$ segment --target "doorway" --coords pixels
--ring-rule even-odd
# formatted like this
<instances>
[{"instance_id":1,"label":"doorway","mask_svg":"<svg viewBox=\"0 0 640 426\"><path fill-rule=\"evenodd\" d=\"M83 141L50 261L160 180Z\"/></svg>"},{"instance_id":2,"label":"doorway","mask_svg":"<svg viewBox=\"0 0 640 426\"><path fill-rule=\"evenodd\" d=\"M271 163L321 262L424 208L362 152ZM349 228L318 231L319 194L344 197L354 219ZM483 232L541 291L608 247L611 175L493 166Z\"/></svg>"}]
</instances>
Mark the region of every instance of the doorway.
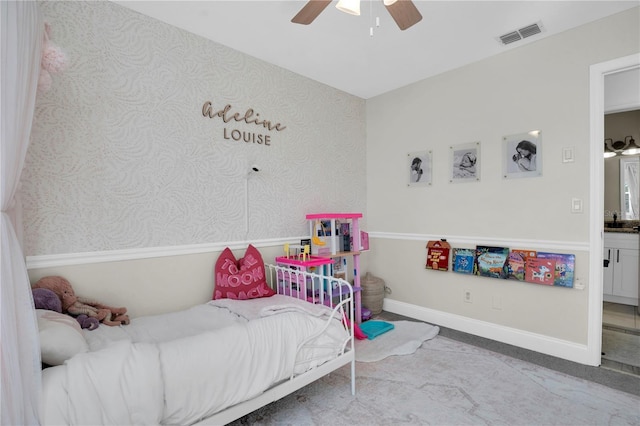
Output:
<instances>
[{"instance_id":1,"label":"doorway","mask_svg":"<svg viewBox=\"0 0 640 426\"><path fill-rule=\"evenodd\" d=\"M603 325L603 277L604 197L604 162L603 153L605 102L607 95L605 88L605 78L620 73L640 67L640 53L590 66L590 117L591 121L590 176L590 268L588 341L587 346L589 360L595 365L601 365L602 361Z\"/></svg>"}]
</instances>

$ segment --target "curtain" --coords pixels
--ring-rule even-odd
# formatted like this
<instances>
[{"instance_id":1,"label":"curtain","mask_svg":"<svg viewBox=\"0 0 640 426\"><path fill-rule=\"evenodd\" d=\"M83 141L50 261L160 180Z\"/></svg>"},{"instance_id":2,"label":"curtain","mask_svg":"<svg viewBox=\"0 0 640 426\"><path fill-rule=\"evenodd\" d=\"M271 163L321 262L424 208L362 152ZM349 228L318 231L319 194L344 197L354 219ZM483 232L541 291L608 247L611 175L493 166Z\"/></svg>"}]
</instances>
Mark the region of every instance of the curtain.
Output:
<instances>
[{"instance_id":1,"label":"curtain","mask_svg":"<svg viewBox=\"0 0 640 426\"><path fill-rule=\"evenodd\" d=\"M41 363L37 322L26 264L15 226L19 213L16 209L16 193L28 146L34 112L37 85L40 68L41 51L44 26L36 1L1 1L1 68L2 72L0 109L1 123L0 155L1 225L0 230L1 250L0 337L1 366L0 375L1 421L3 425L24 425L39 424L39 411L41 384Z\"/></svg>"}]
</instances>

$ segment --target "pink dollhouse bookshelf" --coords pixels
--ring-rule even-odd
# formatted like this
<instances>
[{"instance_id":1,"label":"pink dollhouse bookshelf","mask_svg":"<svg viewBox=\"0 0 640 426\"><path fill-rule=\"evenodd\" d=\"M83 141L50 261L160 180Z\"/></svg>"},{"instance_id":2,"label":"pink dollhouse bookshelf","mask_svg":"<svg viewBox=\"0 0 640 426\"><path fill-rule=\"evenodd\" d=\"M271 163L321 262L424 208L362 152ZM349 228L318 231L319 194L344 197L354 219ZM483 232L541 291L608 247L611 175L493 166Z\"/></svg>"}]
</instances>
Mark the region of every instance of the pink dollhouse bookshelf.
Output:
<instances>
[{"instance_id":1,"label":"pink dollhouse bookshelf","mask_svg":"<svg viewBox=\"0 0 640 426\"><path fill-rule=\"evenodd\" d=\"M312 253L323 253L320 255L333 259L339 257L351 256L353 261L353 285L355 296L355 314L357 324L361 323L362 313L361 299L360 266L360 253L362 249L361 234L359 226L359 220L363 217L362 213L315 213L306 215L306 220L309 222L310 232L312 239ZM324 246L318 247L314 244L314 237L319 237L317 229L318 222L323 222L329 224L328 230L329 236L324 239ZM340 242L340 228L336 225L339 223L348 224L350 241L350 245L349 250L340 250L345 248Z\"/></svg>"},{"instance_id":2,"label":"pink dollhouse bookshelf","mask_svg":"<svg viewBox=\"0 0 640 426\"><path fill-rule=\"evenodd\" d=\"M299 255L293 255L276 257L276 264L289 267L308 272L315 272L321 275L329 275L336 258L351 256L353 260L353 288L355 295L355 319L357 324L361 324L362 318L360 272L360 253L362 249L361 234L358 221L362 217L362 213L320 213L306 215L307 222L309 221L312 244L312 254L303 258ZM340 247L344 249L346 245L340 243L339 236L340 230L337 226L338 223L348 223L349 235L349 250L339 250ZM291 283L291 277L287 281L290 286L288 290L292 292L303 291L309 291L313 284L306 282L299 282ZM311 291L319 292L322 301L323 293L336 295L341 289L328 288L331 284L325 283ZM320 236L322 240L316 239L318 222L329 223L328 229L324 229L321 233L326 234ZM314 241L321 243L317 245ZM348 280L348 275L344 277Z\"/></svg>"}]
</instances>

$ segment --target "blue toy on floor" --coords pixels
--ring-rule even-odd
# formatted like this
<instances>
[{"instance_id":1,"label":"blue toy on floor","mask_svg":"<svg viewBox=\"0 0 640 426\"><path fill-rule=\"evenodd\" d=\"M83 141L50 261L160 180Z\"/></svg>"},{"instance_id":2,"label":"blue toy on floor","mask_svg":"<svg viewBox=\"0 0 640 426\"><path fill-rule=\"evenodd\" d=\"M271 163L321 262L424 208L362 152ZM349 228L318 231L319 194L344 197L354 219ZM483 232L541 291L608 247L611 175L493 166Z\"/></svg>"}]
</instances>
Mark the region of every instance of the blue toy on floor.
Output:
<instances>
[{"instance_id":1,"label":"blue toy on floor","mask_svg":"<svg viewBox=\"0 0 640 426\"><path fill-rule=\"evenodd\" d=\"M371 340L380 335L394 329L394 325L390 323L382 321L374 321L370 320L360 324L360 328L362 332L366 335L369 340Z\"/></svg>"}]
</instances>

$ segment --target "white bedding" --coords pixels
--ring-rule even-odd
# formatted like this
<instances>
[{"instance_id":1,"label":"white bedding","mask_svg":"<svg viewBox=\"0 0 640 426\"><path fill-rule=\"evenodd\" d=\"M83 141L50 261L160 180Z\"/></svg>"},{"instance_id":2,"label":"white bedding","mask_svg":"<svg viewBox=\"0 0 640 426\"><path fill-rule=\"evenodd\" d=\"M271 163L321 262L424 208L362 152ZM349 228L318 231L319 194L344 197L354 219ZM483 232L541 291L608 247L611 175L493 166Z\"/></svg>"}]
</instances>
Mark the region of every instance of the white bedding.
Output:
<instances>
[{"instance_id":1,"label":"white bedding","mask_svg":"<svg viewBox=\"0 0 640 426\"><path fill-rule=\"evenodd\" d=\"M292 312L297 311L306 313L313 316L327 318L327 320L333 311L326 306L318 304L312 304L306 301L294 298L286 295L277 294L271 297L261 298L253 300L252 303L238 303L238 301L231 299L219 299L208 302L208 305L224 308L229 311L247 320L251 320L281 312L286 311Z\"/></svg>"},{"instance_id":2,"label":"white bedding","mask_svg":"<svg viewBox=\"0 0 640 426\"><path fill-rule=\"evenodd\" d=\"M326 325L330 308L296 301L286 296L274 296L270 298L224 302L224 307L216 306L213 302L174 314L135 319L127 326L116 328L102 326L87 333L91 352L75 356L61 366L46 369L43 373L44 400L45 404L43 424L190 424L233 405L258 395L275 384L335 357L349 338L339 318L331 321L328 332L317 336ZM297 349L311 336L315 336L302 352Z\"/></svg>"},{"instance_id":3,"label":"white bedding","mask_svg":"<svg viewBox=\"0 0 640 426\"><path fill-rule=\"evenodd\" d=\"M132 319L130 324L126 326L112 327L102 325L94 330L83 329L84 336L92 352L109 346L115 341L128 340L133 342L158 343L199 334L218 329L240 322L247 321L228 309L222 310L208 304L202 304L183 311L137 318ZM251 300L248 305L254 305ZM234 301L237 306L239 301Z\"/></svg>"}]
</instances>

